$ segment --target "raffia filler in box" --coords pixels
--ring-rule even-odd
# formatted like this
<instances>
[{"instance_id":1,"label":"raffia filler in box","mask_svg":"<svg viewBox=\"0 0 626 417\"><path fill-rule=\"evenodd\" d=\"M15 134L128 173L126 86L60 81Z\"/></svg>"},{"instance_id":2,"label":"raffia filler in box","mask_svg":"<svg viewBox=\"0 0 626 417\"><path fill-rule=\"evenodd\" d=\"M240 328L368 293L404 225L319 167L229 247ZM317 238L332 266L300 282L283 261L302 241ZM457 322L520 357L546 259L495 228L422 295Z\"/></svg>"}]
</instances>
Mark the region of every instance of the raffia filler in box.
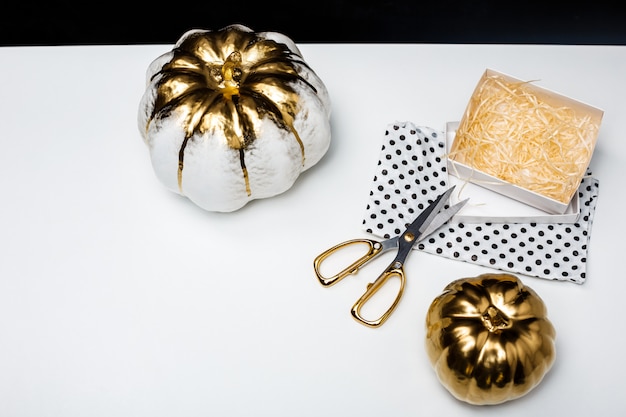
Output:
<instances>
[{"instance_id":1,"label":"raffia filler in box","mask_svg":"<svg viewBox=\"0 0 626 417\"><path fill-rule=\"evenodd\" d=\"M561 214L565 212L589 166L597 139L603 111L535 85L492 70L487 69L477 84L461 120L448 156L450 173L462 180L471 182L520 201L551 214Z\"/></svg>"}]
</instances>

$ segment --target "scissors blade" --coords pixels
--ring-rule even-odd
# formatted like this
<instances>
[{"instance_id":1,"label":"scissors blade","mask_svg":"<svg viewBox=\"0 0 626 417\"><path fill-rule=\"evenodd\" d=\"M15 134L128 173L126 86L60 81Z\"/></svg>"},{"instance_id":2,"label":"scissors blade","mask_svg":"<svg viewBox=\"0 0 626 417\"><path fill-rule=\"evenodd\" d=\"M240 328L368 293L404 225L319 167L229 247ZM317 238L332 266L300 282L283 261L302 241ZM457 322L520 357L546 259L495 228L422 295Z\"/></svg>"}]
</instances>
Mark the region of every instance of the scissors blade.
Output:
<instances>
[{"instance_id":1,"label":"scissors blade","mask_svg":"<svg viewBox=\"0 0 626 417\"><path fill-rule=\"evenodd\" d=\"M442 208L443 208L448 201L455 187L453 186L447 190L447 191L440 195L425 209L422 212L407 228L403 235L407 233L412 233L417 238L419 238L437 216Z\"/></svg>"},{"instance_id":2,"label":"scissors blade","mask_svg":"<svg viewBox=\"0 0 626 417\"><path fill-rule=\"evenodd\" d=\"M400 236L398 240L398 252L393 264L402 265L413 247L420 239L419 239L423 232L433 221L447 202L455 187L453 186L434 200L407 228Z\"/></svg>"},{"instance_id":3,"label":"scissors blade","mask_svg":"<svg viewBox=\"0 0 626 417\"><path fill-rule=\"evenodd\" d=\"M465 199L447 208L440 211L435 217L432 221L421 234L418 239L418 242L422 240L426 237L430 235L457 214L461 209L466 204L469 199Z\"/></svg>"}]
</instances>

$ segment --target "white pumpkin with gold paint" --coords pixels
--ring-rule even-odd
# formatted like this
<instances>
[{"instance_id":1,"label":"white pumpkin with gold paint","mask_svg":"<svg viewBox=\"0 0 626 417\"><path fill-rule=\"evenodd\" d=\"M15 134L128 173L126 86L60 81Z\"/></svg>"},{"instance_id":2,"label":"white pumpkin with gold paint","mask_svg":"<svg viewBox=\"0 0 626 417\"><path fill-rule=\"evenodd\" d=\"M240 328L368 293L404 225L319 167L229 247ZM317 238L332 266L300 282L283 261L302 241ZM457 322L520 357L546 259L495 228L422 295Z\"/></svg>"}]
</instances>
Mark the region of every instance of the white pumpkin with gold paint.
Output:
<instances>
[{"instance_id":1,"label":"white pumpkin with gold paint","mask_svg":"<svg viewBox=\"0 0 626 417\"><path fill-rule=\"evenodd\" d=\"M172 50L154 60L147 70L147 86L139 107L138 122L141 133L149 149L153 168L159 180L169 189L186 197L207 211L229 212L238 210L252 200L275 196L290 189L300 174L320 161L329 148L331 137L330 119L331 107L326 86L304 60L300 51L291 39L277 32L255 32L243 25L232 25L216 31L192 29L183 35Z\"/></svg>"}]
</instances>

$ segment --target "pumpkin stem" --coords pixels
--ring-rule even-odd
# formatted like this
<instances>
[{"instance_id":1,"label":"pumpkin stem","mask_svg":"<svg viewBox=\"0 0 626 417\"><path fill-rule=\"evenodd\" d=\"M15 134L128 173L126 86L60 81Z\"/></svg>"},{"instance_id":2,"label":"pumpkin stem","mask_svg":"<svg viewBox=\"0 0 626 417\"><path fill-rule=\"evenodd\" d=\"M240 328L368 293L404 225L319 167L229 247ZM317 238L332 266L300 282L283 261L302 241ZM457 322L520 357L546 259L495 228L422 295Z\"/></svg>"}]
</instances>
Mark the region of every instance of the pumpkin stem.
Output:
<instances>
[{"instance_id":1,"label":"pumpkin stem","mask_svg":"<svg viewBox=\"0 0 626 417\"><path fill-rule=\"evenodd\" d=\"M242 60L240 52L234 51L228 57L222 66L221 71L223 79L223 83L222 92L225 98L230 99L234 96L239 96L239 82L241 74L241 70L240 65Z\"/></svg>"},{"instance_id":2,"label":"pumpkin stem","mask_svg":"<svg viewBox=\"0 0 626 417\"><path fill-rule=\"evenodd\" d=\"M482 316L482 319L485 326L490 332L498 332L502 330L510 327L510 320L498 309L494 306L490 305Z\"/></svg>"}]
</instances>

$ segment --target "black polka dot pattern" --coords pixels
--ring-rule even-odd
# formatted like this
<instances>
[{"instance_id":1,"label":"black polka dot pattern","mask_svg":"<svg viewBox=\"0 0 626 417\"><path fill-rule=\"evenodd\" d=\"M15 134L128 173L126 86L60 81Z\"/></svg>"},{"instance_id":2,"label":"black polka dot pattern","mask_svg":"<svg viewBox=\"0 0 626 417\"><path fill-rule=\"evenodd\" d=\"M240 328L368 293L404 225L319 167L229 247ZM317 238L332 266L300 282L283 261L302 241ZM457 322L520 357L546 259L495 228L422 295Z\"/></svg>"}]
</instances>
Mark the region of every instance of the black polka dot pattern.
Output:
<instances>
[{"instance_id":1,"label":"black polka dot pattern","mask_svg":"<svg viewBox=\"0 0 626 417\"><path fill-rule=\"evenodd\" d=\"M491 223L475 224L453 223L445 225L417 244L415 249L453 259L477 264L503 271L548 279L566 281L582 284L586 278L587 251L598 194L599 183L588 174L582 182L579 191L581 213L577 223L568 224L512 223ZM387 238L398 235L423 209L448 187L448 176L445 155L445 140L443 133L427 127L416 126L409 122L396 122L387 128L363 223L364 230L380 237Z\"/></svg>"}]
</instances>

